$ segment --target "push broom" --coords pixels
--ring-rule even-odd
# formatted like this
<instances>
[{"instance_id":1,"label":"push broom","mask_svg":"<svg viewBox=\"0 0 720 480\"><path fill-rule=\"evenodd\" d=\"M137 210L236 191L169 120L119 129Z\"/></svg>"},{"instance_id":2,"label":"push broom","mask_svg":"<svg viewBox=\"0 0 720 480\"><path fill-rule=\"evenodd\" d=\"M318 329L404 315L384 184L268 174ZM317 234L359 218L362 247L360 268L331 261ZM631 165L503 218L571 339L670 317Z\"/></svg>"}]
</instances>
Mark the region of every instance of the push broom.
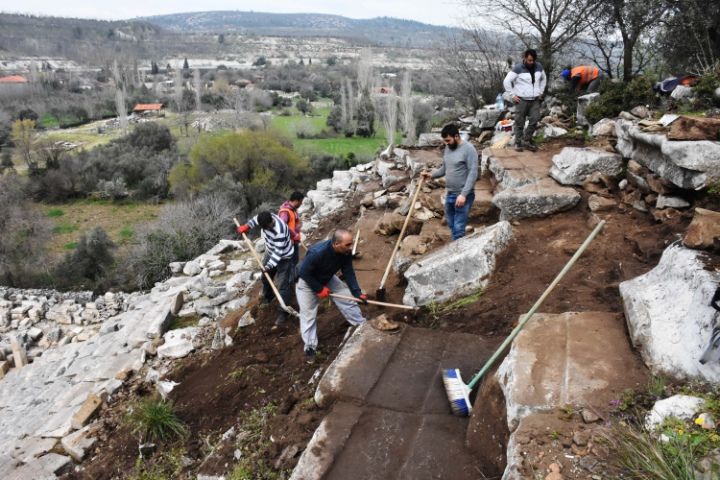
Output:
<instances>
[{"instance_id":1,"label":"push broom","mask_svg":"<svg viewBox=\"0 0 720 480\"><path fill-rule=\"evenodd\" d=\"M520 332L555 287L575 263L600 231L605 223L604 219L594 229L537 301L510 334L467 385L463 381L459 369L443 369L442 376L443 381L453 414L460 416L468 416L472 409L469 397L472 390L487 372L502 353Z\"/></svg>"}]
</instances>

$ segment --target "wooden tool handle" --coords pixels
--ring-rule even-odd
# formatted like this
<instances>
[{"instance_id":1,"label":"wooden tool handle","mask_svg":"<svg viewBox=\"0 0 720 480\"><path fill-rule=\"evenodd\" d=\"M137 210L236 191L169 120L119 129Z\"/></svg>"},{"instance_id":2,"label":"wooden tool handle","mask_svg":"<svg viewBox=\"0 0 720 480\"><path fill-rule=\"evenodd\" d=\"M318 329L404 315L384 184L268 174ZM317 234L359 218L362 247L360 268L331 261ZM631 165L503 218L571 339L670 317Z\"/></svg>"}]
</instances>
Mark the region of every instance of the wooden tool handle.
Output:
<instances>
[{"instance_id":1,"label":"wooden tool handle","mask_svg":"<svg viewBox=\"0 0 720 480\"><path fill-rule=\"evenodd\" d=\"M408 310L416 310L416 307L407 306L405 305L395 304L377 301L367 299L367 303L370 304L381 306L396 308ZM364 303L364 301L358 298L337 294L332 294L331 292L330 296L336 298L349 301L353 301L359 303Z\"/></svg>"},{"instance_id":2,"label":"wooden tool handle","mask_svg":"<svg viewBox=\"0 0 720 480\"><path fill-rule=\"evenodd\" d=\"M272 289L280 305L283 309L287 311L289 310L276 287L272 279L269 274L265 270L262 261L256 251L253 244L244 233L241 233L243 239L246 243L248 247L258 264L266 278ZM233 219L237 227L241 225L235 217Z\"/></svg>"},{"instance_id":3,"label":"wooden tool handle","mask_svg":"<svg viewBox=\"0 0 720 480\"><path fill-rule=\"evenodd\" d=\"M414 208L416 201L424 180L424 177L420 176L417 186L411 201L409 210L394 248L381 281L379 289L382 290L389 274L393 260L398 250L405 231L410 219L414 212Z\"/></svg>"}]
</instances>

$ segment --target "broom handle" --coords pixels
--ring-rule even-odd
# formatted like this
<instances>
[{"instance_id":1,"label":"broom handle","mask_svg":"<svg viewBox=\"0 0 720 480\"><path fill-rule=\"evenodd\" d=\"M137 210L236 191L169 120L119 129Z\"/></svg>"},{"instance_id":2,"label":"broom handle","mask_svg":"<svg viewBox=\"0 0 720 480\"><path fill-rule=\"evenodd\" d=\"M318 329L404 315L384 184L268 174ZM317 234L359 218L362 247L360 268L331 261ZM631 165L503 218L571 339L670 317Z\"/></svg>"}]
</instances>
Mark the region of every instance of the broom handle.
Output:
<instances>
[{"instance_id":1,"label":"broom handle","mask_svg":"<svg viewBox=\"0 0 720 480\"><path fill-rule=\"evenodd\" d=\"M355 238L352 249L352 255L355 255L357 251L357 247L360 235L360 229L358 228L356 233Z\"/></svg>"},{"instance_id":2,"label":"broom handle","mask_svg":"<svg viewBox=\"0 0 720 480\"><path fill-rule=\"evenodd\" d=\"M247 237L243 232L242 237L246 243L248 247L264 274L266 279L270 285L279 303L283 310L290 311L282 298L273 281L269 274L265 270L262 261L256 251L251 241ZM240 227L240 224L236 218L233 219L237 227Z\"/></svg>"},{"instance_id":3,"label":"broom handle","mask_svg":"<svg viewBox=\"0 0 720 480\"><path fill-rule=\"evenodd\" d=\"M409 310L415 310L417 307L413 307L399 304L395 304L377 301L371 300L366 300L368 304L378 305L381 306L397 308ZM355 297L352 297L339 294L330 294L330 296L336 298L344 300L357 302L359 303L363 303L362 300Z\"/></svg>"},{"instance_id":4,"label":"broom handle","mask_svg":"<svg viewBox=\"0 0 720 480\"><path fill-rule=\"evenodd\" d=\"M392 262L398 250L405 231L410 219L414 212L414 207L424 179L421 175L412 199L408 213L402 227L401 231L386 268L379 287L382 290L389 274L392 264Z\"/></svg>"},{"instance_id":5,"label":"broom handle","mask_svg":"<svg viewBox=\"0 0 720 480\"><path fill-rule=\"evenodd\" d=\"M519 333L541 305L547 297L570 269L586 249L600 231L605 224L604 219L594 229L561 271L547 288L539 299L535 303L530 310L485 364L479 372L475 375L467 386L471 391L496 360Z\"/></svg>"}]
</instances>

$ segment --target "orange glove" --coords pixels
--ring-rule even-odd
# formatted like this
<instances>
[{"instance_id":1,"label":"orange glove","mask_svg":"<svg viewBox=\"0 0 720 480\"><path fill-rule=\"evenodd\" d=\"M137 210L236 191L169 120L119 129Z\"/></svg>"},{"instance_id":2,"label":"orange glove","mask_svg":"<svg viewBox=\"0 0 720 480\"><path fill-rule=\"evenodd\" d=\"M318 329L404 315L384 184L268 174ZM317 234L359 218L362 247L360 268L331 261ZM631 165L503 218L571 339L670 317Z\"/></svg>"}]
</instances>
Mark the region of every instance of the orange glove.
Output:
<instances>
[{"instance_id":1,"label":"orange glove","mask_svg":"<svg viewBox=\"0 0 720 480\"><path fill-rule=\"evenodd\" d=\"M328 287L326 285L321 291L317 293L318 298L319 298L323 299L328 297L330 294L331 293Z\"/></svg>"},{"instance_id":2,"label":"orange glove","mask_svg":"<svg viewBox=\"0 0 720 480\"><path fill-rule=\"evenodd\" d=\"M240 235L247 233L250 229L250 227L246 224L240 225L242 226L237 227L237 230L238 234L242 234Z\"/></svg>"}]
</instances>

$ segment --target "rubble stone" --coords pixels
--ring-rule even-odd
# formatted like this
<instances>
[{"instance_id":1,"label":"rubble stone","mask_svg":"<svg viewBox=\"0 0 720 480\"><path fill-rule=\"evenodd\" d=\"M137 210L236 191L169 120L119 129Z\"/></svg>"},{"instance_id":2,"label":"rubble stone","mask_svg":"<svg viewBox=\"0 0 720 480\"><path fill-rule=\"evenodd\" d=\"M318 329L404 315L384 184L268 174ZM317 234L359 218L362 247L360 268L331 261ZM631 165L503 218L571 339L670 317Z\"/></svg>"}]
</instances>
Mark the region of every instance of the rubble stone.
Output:
<instances>
[{"instance_id":1,"label":"rubble stone","mask_svg":"<svg viewBox=\"0 0 720 480\"><path fill-rule=\"evenodd\" d=\"M708 249L713 247L715 239L720 238L720 212L716 212L711 210L696 207L693 219L687 230L683 239L683 244L690 248Z\"/></svg>"}]
</instances>

